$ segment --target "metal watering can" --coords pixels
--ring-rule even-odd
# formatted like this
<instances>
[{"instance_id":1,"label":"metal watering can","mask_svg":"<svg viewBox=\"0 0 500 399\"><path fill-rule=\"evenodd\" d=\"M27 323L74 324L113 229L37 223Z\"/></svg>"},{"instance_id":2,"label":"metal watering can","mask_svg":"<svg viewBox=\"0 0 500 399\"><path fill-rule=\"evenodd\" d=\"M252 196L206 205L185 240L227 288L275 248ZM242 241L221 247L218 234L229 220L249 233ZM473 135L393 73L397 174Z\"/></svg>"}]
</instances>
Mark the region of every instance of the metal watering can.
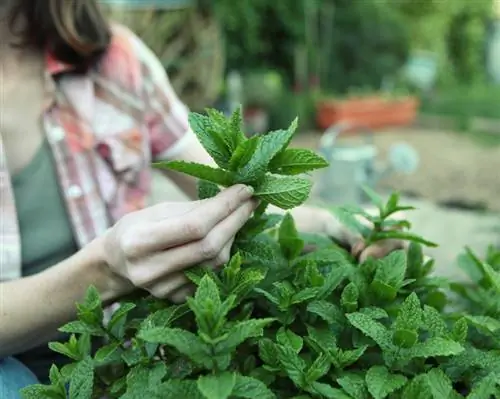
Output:
<instances>
[{"instance_id":1,"label":"metal watering can","mask_svg":"<svg viewBox=\"0 0 500 399\"><path fill-rule=\"evenodd\" d=\"M376 164L378 152L373 139L373 132L365 128L357 128L363 130L364 143L358 144L352 144L337 143L337 137L351 126L348 122L333 125L325 131L321 138L319 151L326 159L330 163L329 167L319 172L319 179L316 186L316 193L319 199L330 204L343 205L361 205L367 201L366 195L362 189L363 185L374 189L379 180L394 173L412 174L418 168L419 156L415 149L406 143L399 143L392 145L389 151L388 158L384 165Z\"/></svg>"}]
</instances>

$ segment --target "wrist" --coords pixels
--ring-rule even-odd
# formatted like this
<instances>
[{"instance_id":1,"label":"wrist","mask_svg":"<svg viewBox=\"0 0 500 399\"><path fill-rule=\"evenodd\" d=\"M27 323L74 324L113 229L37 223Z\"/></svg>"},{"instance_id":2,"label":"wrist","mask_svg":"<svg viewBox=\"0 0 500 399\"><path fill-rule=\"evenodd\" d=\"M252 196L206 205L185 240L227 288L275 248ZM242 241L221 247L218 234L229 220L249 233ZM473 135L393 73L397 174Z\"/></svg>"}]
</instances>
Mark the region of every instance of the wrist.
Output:
<instances>
[{"instance_id":1,"label":"wrist","mask_svg":"<svg viewBox=\"0 0 500 399\"><path fill-rule=\"evenodd\" d=\"M101 236L89 243L84 249L87 259L87 271L91 276L91 284L95 286L100 293L102 301L107 304L112 303L120 297L128 293L134 289L131 283L113 271L108 262L106 254L105 243L104 245L105 240L104 236Z\"/></svg>"}]
</instances>

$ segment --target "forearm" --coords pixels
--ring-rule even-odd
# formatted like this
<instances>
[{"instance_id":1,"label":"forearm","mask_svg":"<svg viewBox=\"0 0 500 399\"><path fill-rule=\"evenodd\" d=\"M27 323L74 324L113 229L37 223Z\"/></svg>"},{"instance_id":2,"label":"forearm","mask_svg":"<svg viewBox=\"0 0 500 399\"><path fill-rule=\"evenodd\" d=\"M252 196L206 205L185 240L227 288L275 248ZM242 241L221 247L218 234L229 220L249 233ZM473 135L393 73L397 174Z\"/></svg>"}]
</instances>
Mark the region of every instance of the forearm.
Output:
<instances>
[{"instance_id":1,"label":"forearm","mask_svg":"<svg viewBox=\"0 0 500 399\"><path fill-rule=\"evenodd\" d=\"M0 283L0 358L13 355L44 343L53 338L58 328L69 321L74 320L76 314L75 303L82 300L88 287L92 285L96 286L105 302L110 304L115 298L117 290L114 284L114 279L103 261L99 244L95 241L86 248L73 256L39 274L13 281Z\"/></svg>"}]
</instances>

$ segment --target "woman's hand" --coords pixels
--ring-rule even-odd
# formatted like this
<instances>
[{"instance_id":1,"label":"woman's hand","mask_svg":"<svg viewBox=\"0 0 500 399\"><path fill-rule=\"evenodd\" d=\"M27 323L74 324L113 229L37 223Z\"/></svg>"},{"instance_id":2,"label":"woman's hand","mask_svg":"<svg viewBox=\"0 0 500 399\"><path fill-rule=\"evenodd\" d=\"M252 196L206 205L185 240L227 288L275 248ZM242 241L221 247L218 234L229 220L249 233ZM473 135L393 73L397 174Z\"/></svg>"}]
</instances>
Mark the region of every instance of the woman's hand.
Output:
<instances>
[{"instance_id":1,"label":"woman's hand","mask_svg":"<svg viewBox=\"0 0 500 399\"><path fill-rule=\"evenodd\" d=\"M103 236L103 244L105 261L116 277L114 284L118 295L122 295L137 287L145 290L157 297L178 301L184 299L188 281L183 273L185 269L201 263L215 267L225 264L229 260L231 246L237 233L251 216L257 204L252 198L253 190L241 184L224 190L217 196L209 199L189 202L165 202L125 216Z\"/></svg>"},{"instance_id":2,"label":"woman's hand","mask_svg":"<svg viewBox=\"0 0 500 399\"><path fill-rule=\"evenodd\" d=\"M329 211L323 208L307 206L302 206L292 210L292 215L299 231L322 234L326 235L345 245L360 262L364 262L368 257L379 258L383 258L391 252L398 249L403 249L407 246L403 240L386 240L378 242L372 246L367 246L362 237L358 234L350 230L345 226ZM403 213L397 213L392 216L396 220L405 218ZM365 209L369 213L375 213L377 209ZM361 222L369 226L369 222L364 219L360 218Z\"/></svg>"},{"instance_id":3,"label":"woman's hand","mask_svg":"<svg viewBox=\"0 0 500 399\"><path fill-rule=\"evenodd\" d=\"M401 249L407 249L407 242L396 239L390 239L379 241L368 247L361 235L350 230L345 226L332 214L329 212L324 216L325 224L325 231L327 235L345 244L350 248L352 255L356 257L361 263L370 257L377 259L383 258L393 251ZM398 220L402 220L406 217L403 212L399 212L392 215L390 219ZM362 217L358 217L359 221L369 227L371 227L371 223ZM379 210L372 208L364 209L367 213L375 215Z\"/></svg>"}]
</instances>

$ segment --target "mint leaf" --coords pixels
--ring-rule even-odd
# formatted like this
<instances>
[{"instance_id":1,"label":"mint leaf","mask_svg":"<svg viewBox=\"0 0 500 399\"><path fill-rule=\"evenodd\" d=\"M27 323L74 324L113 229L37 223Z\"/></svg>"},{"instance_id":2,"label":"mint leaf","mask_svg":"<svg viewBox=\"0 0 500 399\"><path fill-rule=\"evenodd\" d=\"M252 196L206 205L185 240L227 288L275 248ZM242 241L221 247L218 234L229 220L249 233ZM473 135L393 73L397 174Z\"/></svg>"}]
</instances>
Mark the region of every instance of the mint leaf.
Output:
<instances>
[{"instance_id":1,"label":"mint leaf","mask_svg":"<svg viewBox=\"0 0 500 399\"><path fill-rule=\"evenodd\" d=\"M255 196L282 209L291 209L300 205L308 198L312 187L312 182L302 178L283 176L285 177L278 177L274 175L266 175L261 184L256 187Z\"/></svg>"},{"instance_id":2,"label":"mint leaf","mask_svg":"<svg viewBox=\"0 0 500 399\"><path fill-rule=\"evenodd\" d=\"M94 369L91 358L87 357L78 363L73 371L69 389L69 395L70 399L92 399L93 394L94 380Z\"/></svg>"},{"instance_id":3,"label":"mint leaf","mask_svg":"<svg viewBox=\"0 0 500 399\"><path fill-rule=\"evenodd\" d=\"M157 395L153 399L189 399L206 399L201 393L198 388L196 381L190 380L186 380L172 379L165 382L160 385L158 385L158 389L156 389ZM150 397L144 395L140 397L145 399ZM134 399L139 398L139 395L135 398L129 398Z\"/></svg>"},{"instance_id":4,"label":"mint leaf","mask_svg":"<svg viewBox=\"0 0 500 399\"><path fill-rule=\"evenodd\" d=\"M384 325L364 314L360 313L353 313L351 314L347 314L346 316L349 321L354 327L358 329L364 334L372 339L378 344L380 348L384 350L392 347L390 340L390 334Z\"/></svg>"},{"instance_id":5,"label":"mint leaf","mask_svg":"<svg viewBox=\"0 0 500 399\"><path fill-rule=\"evenodd\" d=\"M392 393L401 388L406 384L407 380L405 376L397 374L391 374L385 366L373 366L367 371L366 380L368 390L375 399L384 399Z\"/></svg>"},{"instance_id":6,"label":"mint leaf","mask_svg":"<svg viewBox=\"0 0 500 399\"><path fill-rule=\"evenodd\" d=\"M486 334L491 335L499 331L500 331L500 320L487 316L478 316L464 315L466 320L480 331Z\"/></svg>"},{"instance_id":7,"label":"mint leaf","mask_svg":"<svg viewBox=\"0 0 500 399\"><path fill-rule=\"evenodd\" d=\"M341 377L337 379L337 383L340 385L343 390L353 398L360 399L371 399L367 389L365 379L360 375L352 373L344 373Z\"/></svg>"},{"instance_id":8,"label":"mint leaf","mask_svg":"<svg viewBox=\"0 0 500 399\"><path fill-rule=\"evenodd\" d=\"M321 300L320 301L316 301L309 303L307 307L307 311L314 314L318 316L325 321L330 324L334 324L340 319L341 315L340 309L333 304L327 301Z\"/></svg>"},{"instance_id":9,"label":"mint leaf","mask_svg":"<svg viewBox=\"0 0 500 399\"><path fill-rule=\"evenodd\" d=\"M206 180L199 180L197 184L198 184L198 198L201 200L211 198L216 196L220 191L220 190L217 184Z\"/></svg>"},{"instance_id":10,"label":"mint leaf","mask_svg":"<svg viewBox=\"0 0 500 399\"><path fill-rule=\"evenodd\" d=\"M25 387L20 390L21 397L24 399L40 399L44 398L51 399L65 399L64 393L62 396L56 387L39 384L35 384L30 386Z\"/></svg>"},{"instance_id":11,"label":"mint leaf","mask_svg":"<svg viewBox=\"0 0 500 399\"><path fill-rule=\"evenodd\" d=\"M233 149L228 146L228 142L220 132L218 132L212 121L206 116L195 113L189 113L189 123L192 130L195 134L202 145L208 153L221 168L226 167L231 157L231 153Z\"/></svg>"},{"instance_id":12,"label":"mint leaf","mask_svg":"<svg viewBox=\"0 0 500 399\"><path fill-rule=\"evenodd\" d=\"M406 256L404 251L394 251L385 258L377 261L376 264L376 271L375 276L371 284L371 287L377 294L379 296L385 300L393 300L402 286L405 278L406 268Z\"/></svg>"},{"instance_id":13,"label":"mint leaf","mask_svg":"<svg viewBox=\"0 0 500 399\"><path fill-rule=\"evenodd\" d=\"M278 330L276 338L277 342L281 345L289 347L298 353L302 350L303 344L303 339L292 331L284 329L283 327Z\"/></svg>"},{"instance_id":14,"label":"mint leaf","mask_svg":"<svg viewBox=\"0 0 500 399\"><path fill-rule=\"evenodd\" d=\"M181 353L187 356L194 362L202 365L206 363L206 357L209 357L211 353L210 348L196 335L188 331L177 328L154 327L149 329L144 329L139 332L138 337L146 342L157 343L171 346Z\"/></svg>"},{"instance_id":15,"label":"mint leaf","mask_svg":"<svg viewBox=\"0 0 500 399\"><path fill-rule=\"evenodd\" d=\"M263 328L276 320L272 318L266 318L264 319L254 319L240 322L235 324L228 333L227 338L219 343L216 347L216 351L230 351L248 339L263 336Z\"/></svg>"},{"instance_id":16,"label":"mint leaf","mask_svg":"<svg viewBox=\"0 0 500 399\"><path fill-rule=\"evenodd\" d=\"M206 399L225 399L229 398L235 386L236 382L236 374L227 372L222 374L214 375L202 376L198 378L197 383L198 389L203 395Z\"/></svg>"},{"instance_id":17,"label":"mint leaf","mask_svg":"<svg viewBox=\"0 0 500 399\"><path fill-rule=\"evenodd\" d=\"M288 212L282 220L280 225L278 237L278 241L280 245L282 251L286 259L295 259L301 252L304 246L304 242L300 238L297 230L292 216Z\"/></svg>"},{"instance_id":18,"label":"mint leaf","mask_svg":"<svg viewBox=\"0 0 500 399\"><path fill-rule=\"evenodd\" d=\"M427 372L427 379L433 399L449 398L454 390L450 379L441 369L435 368Z\"/></svg>"},{"instance_id":19,"label":"mint leaf","mask_svg":"<svg viewBox=\"0 0 500 399\"><path fill-rule=\"evenodd\" d=\"M242 167L237 170L237 182L242 183L250 183L260 181L264 176L268 170L269 164L275 156L286 148L295 132L297 125L297 121L294 121L288 130L279 130L274 132L270 132L264 136L260 136L257 146L249 161Z\"/></svg>"},{"instance_id":20,"label":"mint leaf","mask_svg":"<svg viewBox=\"0 0 500 399\"><path fill-rule=\"evenodd\" d=\"M94 361L98 363L107 363L120 361L123 351L119 342L115 342L102 347L95 353Z\"/></svg>"},{"instance_id":21,"label":"mint leaf","mask_svg":"<svg viewBox=\"0 0 500 399\"><path fill-rule=\"evenodd\" d=\"M229 164L229 170L236 172L247 164L254 155L262 139L260 136L254 136L247 140L240 143L232 155Z\"/></svg>"},{"instance_id":22,"label":"mint leaf","mask_svg":"<svg viewBox=\"0 0 500 399\"><path fill-rule=\"evenodd\" d=\"M295 175L300 174L314 170L324 168L328 166L328 162L321 156L310 150L300 149L286 149L274 158L271 163L269 168L271 173L286 175Z\"/></svg>"},{"instance_id":23,"label":"mint leaf","mask_svg":"<svg viewBox=\"0 0 500 399\"><path fill-rule=\"evenodd\" d=\"M191 162L179 161L163 161L153 164L154 167L161 169L166 169L186 174L196 178L208 181L223 186L229 186L233 184L233 177L232 173L221 169L217 169L206 165Z\"/></svg>"},{"instance_id":24,"label":"mint leaf","mask_svg":"<svg viewBox=\"0 0 500 399\"><path fill-rule=\"evenodd\" d=\"M437 337L433 337L424 342L418 343L410 349L411 357L416 358L442 357L449 356L458 355L464 350L463 346L458 343L448 339Z\"/></svg>"},{"instance_id":25,"label":"mint leaf","mask_svg":"<svg viewBox=\"0 0 500 399\"><path fill-rule=\"evenodd\" d=\"M236 375L236 379L232 394L236 397L252 399L258 398L261 399L275 399L276 397L267 387L264 383L254 378L240 375Z\"/></svg>"},{"instance_id":26,"label":"mint leaf","mask_svg":"<svg viewBox=\"0 0 500 399\"><path fill-rule=\"evenodd\" d=\"M381 232L377 232L376 235L377 240L387 240L391 239L408 241L417 243L433 248L438 247L438 244L423 238L415 234L401 231L385 231Z\"/></svg>"},{"instance_id":27,"label":"mint leaf","mask_svg":"<svg viewBox=\"0 0 500 399\"><path fill-rule=\"evenodd\" d=\"M113 314L107 327L108 330L117 338L123 338L125 331L125 325L127 316L129 312L136 308L136 304L132 303L122 303L119 308Z\"/></svg>"},{"instance_id":28,"label":"mint leaf","mask_svg":"<svg viewBox=\"0 0 500 399\"><path fill-rule=\"evenodd\" d=\"M75 347L71 347L70 343L65 344L58 342L48 342L48 347L53 351L61 354L65 356L74 360L79 360L81 359L80 354L77 348Z\"/></svg>"}]
</instances>

